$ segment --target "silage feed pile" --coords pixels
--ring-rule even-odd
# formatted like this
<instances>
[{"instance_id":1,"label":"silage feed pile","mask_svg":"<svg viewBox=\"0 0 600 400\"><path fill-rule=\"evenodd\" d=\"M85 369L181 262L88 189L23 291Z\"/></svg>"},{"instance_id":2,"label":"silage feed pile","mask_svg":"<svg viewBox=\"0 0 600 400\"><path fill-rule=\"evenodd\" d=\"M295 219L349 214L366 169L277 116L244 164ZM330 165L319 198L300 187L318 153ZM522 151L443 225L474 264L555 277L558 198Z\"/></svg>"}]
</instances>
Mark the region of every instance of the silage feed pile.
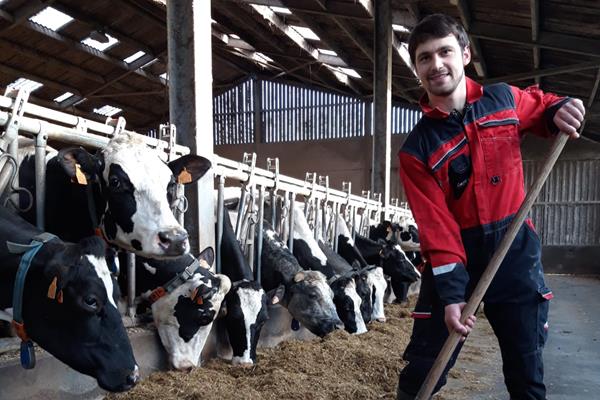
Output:
<instances>
[{"instance_id":1,"label":"silage feed pile","mask_svg":"<svg viewBox=\"0 0 600 400\"><path fill-rule=\"evenodd\" d=\"M336 331L324 338L307 341L292 340L280 343L277 347L259 349L257 365L250 367L233 366L221 359L212 359L190 372L156 372L142 380L135 388L125 393L107 395L108 400L147 400L151 399L178 400L215 400L232 399L273 400L294 399L303 400L356 399L395 399L398 374L404 363L401 357L410 337L413 321L410 317L411 307L391 304L385 308L387 319L385 323L372 322L367 333L360 335L351 335L344 331ZM469 379L469 374L462 373L461 379Z\"/></svg>"}]
</instances>

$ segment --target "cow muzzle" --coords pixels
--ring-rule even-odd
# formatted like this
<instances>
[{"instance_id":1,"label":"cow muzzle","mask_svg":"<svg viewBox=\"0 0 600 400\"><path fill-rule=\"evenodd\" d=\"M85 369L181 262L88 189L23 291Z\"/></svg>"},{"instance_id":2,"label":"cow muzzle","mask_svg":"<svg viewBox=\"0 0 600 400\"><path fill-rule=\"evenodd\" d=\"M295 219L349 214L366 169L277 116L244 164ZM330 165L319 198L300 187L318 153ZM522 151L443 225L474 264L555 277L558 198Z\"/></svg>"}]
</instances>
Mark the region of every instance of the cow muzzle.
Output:
<instances>
[{"instance_id":1,"label":"cow muzzle","mask_svg":"<svg viewBox=\"0 0 600 400\"><path fill-rule=\"evenodd\" d=\"M158 236L158 242L159 246L163 249L165 256L174 256L172 257L180 256L184 254L189 250L189 246L188 235L186 231L180 228L172 228L172 229L159 232L157 236Z\"/></svg>"}]
</instances>

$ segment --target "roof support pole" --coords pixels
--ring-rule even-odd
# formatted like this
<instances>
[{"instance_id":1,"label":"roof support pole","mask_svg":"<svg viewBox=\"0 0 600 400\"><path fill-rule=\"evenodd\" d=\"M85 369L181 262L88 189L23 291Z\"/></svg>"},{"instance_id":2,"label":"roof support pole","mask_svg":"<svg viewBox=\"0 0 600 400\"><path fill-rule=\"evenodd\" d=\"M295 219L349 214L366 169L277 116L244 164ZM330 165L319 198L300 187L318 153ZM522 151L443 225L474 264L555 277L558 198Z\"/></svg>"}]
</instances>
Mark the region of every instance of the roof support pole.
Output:
<instances>
[{"instance_id":1,"label":"roof support pole","mask_svg":"<svg viewBox=\"0 0 600 400\"><path fill-rule=\"evenodd\" d=\"M189 147L192 154L198 154L213 160L212 78L211 52L211 2L204 0L193 0L191 1L167 1L167 8L169 101L170 122L176 125L178 134L177 139L178 143ZM214 201L213 197L214 181L213 174L209 172L195 184L187 185L185 192L190 206L185 214L184 224L190 236L191 252L196 255L207 246L214 246Z\"/></svg>"},{"instance_id":2,"label":"roof support pole","mask_svg":"<svg viewBox=\"0 0 600 400\"><path fill-rule=\"evenodd\" d=\"M374 111L373 119L374 123L373 139L371 193L381 193L384 207L389 206L390 190L391 150L391 94L392 52L392 29L390 0L379 0L374 3L375 14L374 45L375 52L374 63Z\"/></svg>"}]
</instances>

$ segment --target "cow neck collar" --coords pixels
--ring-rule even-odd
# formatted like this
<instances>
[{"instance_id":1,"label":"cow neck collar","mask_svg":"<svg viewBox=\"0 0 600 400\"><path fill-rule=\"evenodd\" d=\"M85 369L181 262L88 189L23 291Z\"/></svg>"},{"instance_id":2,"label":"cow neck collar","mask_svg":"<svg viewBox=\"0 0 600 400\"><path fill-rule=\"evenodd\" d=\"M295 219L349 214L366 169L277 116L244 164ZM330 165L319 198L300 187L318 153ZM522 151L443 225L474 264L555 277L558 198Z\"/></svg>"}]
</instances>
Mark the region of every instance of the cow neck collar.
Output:
<instances>
[{"instance_id":1,"label":"cow neck collar","mask_svg":"<svg viewBox=\"0 0 600 400\"><path fill-rule=\"evenodd\" d=\"M22 244L6 241L8 251L14 254L23 254L20 261L15 280L13 295L13 317L12 324L18 336L22 340L21 349L21 363L24 368L29 369L35 367L35 357L31 340L28 336L25 329L22 312L22 304L25 282L28 271L35 256L44 244L58 237L46 232L44 232L32 238L30 244Z\"/></svg>"},{"instance_id":2,"label":"cow neck collar","mask_svg":"<svg viewBox=\"0 0 600 400\"><path fill-rule=\"evenodd\" d=\"M152 304L162 297L171 292L191 278L199 269L201 266L199 261L200 260L196 259L181 272L177 274L165 284L154 289L151 293L149 297Z\"/></svg>"}]
</instances>

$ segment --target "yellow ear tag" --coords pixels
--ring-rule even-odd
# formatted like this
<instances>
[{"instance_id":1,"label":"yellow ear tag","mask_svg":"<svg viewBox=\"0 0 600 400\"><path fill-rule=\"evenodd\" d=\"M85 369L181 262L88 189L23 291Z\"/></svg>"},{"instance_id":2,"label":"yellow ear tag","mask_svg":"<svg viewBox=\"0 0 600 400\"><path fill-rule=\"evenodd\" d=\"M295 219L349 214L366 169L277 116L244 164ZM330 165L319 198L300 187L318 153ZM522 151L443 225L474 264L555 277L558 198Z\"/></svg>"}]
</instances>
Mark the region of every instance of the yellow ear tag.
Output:
<instances>
[{"instance_id":1,"label":"yellow ear tag","mask_svg":"<svg viewBox=\"0 0 600 400\"><path fill-rule=\"evenodd\" d=\"M76 167L75 172L75 180L78 184L83 185L87 185L88 182L87 181L85 174L82 172L81 167L79 164L75 164Z\"/></svg>"},{"instance_id":2,"label":"yellow ear tag","mask_svg":"<svg viewBox=\"0 0 600 400\"><path fill-rule=\"evenodd\" d=\"M51 299L55 299L56 298L57 284L57 277L54 277L48 289L47 296L47 297Z\"/></svg>"},{"instance_id":3,"label":"yellow ear tag","mask_svg":"<svg viewBox=\"0 0 600 400\"><path fill-rule=\"evenodd\" d=\"M179 173L177 182L180 184L186 184L192 182L192 175L188 172L186 168L184 167L182 171Z\"/></svg>"}]
</instances>

